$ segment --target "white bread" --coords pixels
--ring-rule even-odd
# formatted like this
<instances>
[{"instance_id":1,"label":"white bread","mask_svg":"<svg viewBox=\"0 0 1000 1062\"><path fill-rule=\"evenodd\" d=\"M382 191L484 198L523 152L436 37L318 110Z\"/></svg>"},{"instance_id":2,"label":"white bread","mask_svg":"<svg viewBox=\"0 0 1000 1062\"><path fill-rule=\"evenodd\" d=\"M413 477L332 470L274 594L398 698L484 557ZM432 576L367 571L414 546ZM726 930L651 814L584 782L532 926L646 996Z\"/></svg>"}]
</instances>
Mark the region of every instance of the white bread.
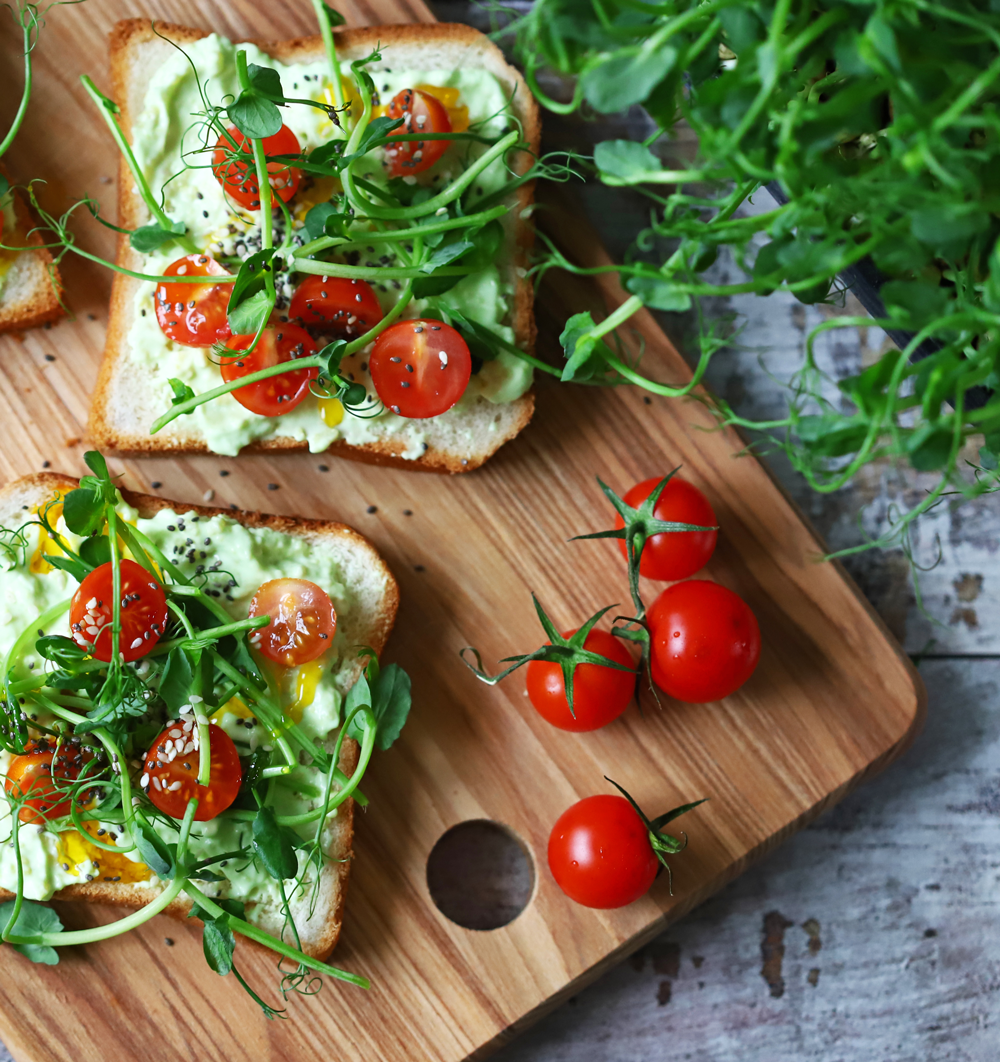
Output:
<instances>
[{"instance_id":1,"label":"white bread","mask_svg":"<svg viewBox=\"0 0 1000 1062\"><path fill-rule=\"evenodd\" d=\"M154 436L148 434L149 426L164 410L150 404L142 370L127 361L127 339L132 322L138 281L117 273L114 283L108 337L89 422L90 437L102 451L134 456L162 452L187 453L208 452L201 433L182 417ZM523 125L525 139L537 153L540 133L537 108L519 73L507 64L498 48L478 31L462 25L428 23L346 30L337 34L338 55L345 61L364 57L378 44L384 60L369 69L415 66L453 69L474 66L491 70L512 98L512 109ZM442 472L472 471L527 425L534 410L534 394L529 392L513 402L498 406L479 396L468 409L420 423L428 445L423 455L412 460L402 456L406 443L390 436L354 446L339 438L328 452L371 463ZM118 23L111 36L111 64L114 96L122 109L121 122L128 137L132 120L141 111L150 76L175 49L153 33L149 20L135 19ZM510 324L520 348L532 353L534 347L533 288L525 274L533 241L533 226L525 215L534 195L532 184L523 185L506 219L508 281L515 292ZM123 160L119 172L119 224L131 229L149 221L145 205L133 192L133 180ZM286 62L310 62L324 55L321 38L313 37L276 43L256 42L269 55ZM243 452L305 450L306 443L281 435L251 443ZM198 30L157 22L156 31L181 46L207 35ZM124 236L119 240L118 264L141 272L142 261ZM523 151L515 165L526 168L531 160Z\"/></svg>"},{"instance_id":2,"label":"white bread","mask_svg":"<svg viewBox=\"0 0 1000 1062\"><path fill-rule=\"evenodd\" d=\"M20 191L15 189L11 195L17 225L13 234L4 230L3 243L22 245L26 239L31 248L16 253L0 288L0 333L25 330L53 321L64 315L64 310L60 302L61 284L58 271L40 233L27 234L35 225L31 212ZM0 165L0 172L7 174Z\"/></svg>"},{"instance_id":3,"label":"white bread","mask_svg":"<svg viewBox=\"0 0 1000 1062\"><path fill-rule=\"evenodd\" d=\"M225 515L248 527L267 528L308 539L316 551L334 551L346 585L353 591L352 606L338 612L338 628L346 633L348 645L371 645L380 655L392 628L398 606L398 585L373 545L354 530L339 523L174 503L160 498L122 490L123 499L145 517L165 508L181 514L193 512L201 516ZM324 959L335 946L341 929L352 851L354 801L349 798L339 809L333 822L332 839L312 917L308 916L306 900L292 902L292 908L306 953ZM0 527L16 528L23 523L31 508L75 487L78 481L58 474L42 473L20 479L0 489ZM138 909L155 898L160 889L97 880L64 888L55 894L55 900L78 900ZM273 934L281 931L280 915L247 905L247 918ZM339 766L348 776L356 767L359 749L355 741L345 739ZM183 896L167 908L167 912L185 918L192 904ZM12 896L0 890L0 901ZM361 662L355 666L360 675Z\"/></svg>"}]
</instances>

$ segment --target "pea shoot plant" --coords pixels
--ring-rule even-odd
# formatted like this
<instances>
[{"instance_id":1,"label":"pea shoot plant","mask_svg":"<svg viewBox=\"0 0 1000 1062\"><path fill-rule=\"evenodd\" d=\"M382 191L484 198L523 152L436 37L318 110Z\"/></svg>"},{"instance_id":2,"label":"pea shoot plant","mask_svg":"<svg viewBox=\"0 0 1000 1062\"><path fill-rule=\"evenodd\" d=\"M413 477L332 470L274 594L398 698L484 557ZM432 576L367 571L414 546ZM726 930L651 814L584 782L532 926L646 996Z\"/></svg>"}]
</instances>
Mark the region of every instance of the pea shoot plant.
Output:
<instances>
[{"instance_id":1,"label":"pea shoot plant","mask_svg":"<svg viewBox=\"0 0 1000 1062\"><path fill-rule=\"evenodd\" d=\"M314 911L323 869L330 858L323 841L331 814L350 797L367 805L358 787L375 748L388 748L400 732L410 707L409 678L394 663L380 669L374 649L359 647L367 666L345 697L340 730L332 746L311 737L289 718L253 651L252 633L270 622L267 615L236 619L221 605L219 588L233 585L218 564L189 577L141 530L122 516L118 491L101 454L89 451L85 457L91 472L77 487L39 507L21 527L0 531L0 546L8 564L25 567L33 534L45 545L44 562L81 582L110 561L112 577L111 654L105 663L71 637L49 633L70 611L72 599L61 601L24 625L1 664L0 746L12 758L47 750L46 807L40 808L37 787L10 774L5 778L11 845L17 871L15 898L0 907L0 937L35 962L56 963L59 947L102 940L138 927L179 899L191 902L190 914L203 920L204 953L211 968L223 976L231 972L270 1017L283 1013L265 1003L247 984L232 961L236 934L263 944L279 955L280 994L316 992L320 974L366 987L366 978L341 970L304 953L293 911ZM56 911L26 899L21 847L27 830L48 831L60 842L66 831L74 831L90 845L154 873L162 888L152 901L132 915L107 925L80 931L64 931ZM237 848L197 860L190 847L199 799L191 798L177 818L164 813L150 798L149 774L143 774L142 758L166 725L191 740L184 753L197 758L199 794L214 776L213 717L237 697L266 736L243 766L238 797L215 817L244 824ZM123 610L130 602L122 587L123 564L135 561L166 597L167 617L153 650L127 664L121 639ZM221 869L228 864L238 870L255 865L277 884L285 927L278 938L247 919L236 883L230 896ZM274 800L283 788L306 796L300 812L277 815ZM348 736L361 745L356 767L349 777L340 769L341 749Z\"/></svg>"},{"instance_id":2,"label":"pea shoot plant","mask_svg":"<svg viewBox=\"0 0 1000 1062\"><path fill-rule=\"evenodd\" d=\"M382 58L378 50L342 69L332 30L344 18L319 0L313 1L327 53L332 103L287 96L278 70L248 62L246 51L236 51L240 94L213 105L200 79L198 84L203 106L193 128L200 143L182 153L186 168L221 164L203 161L225 143L223 166L255 175L259 196L260 248L242 259L221 260L234 271L211 282L232 285L227 311L232 335L253 337L252 344L236 353L217 343L212 354L220 361L248 356L256 347L278 304L277 279L287 273L395 283L402 290L396 303L375 326L353 340L337 339L311 355L296 355L295 370L316 370L313 393L339 399L354 415L372 415L382 408L376 397L338 371L342 360L364 349L420 299L422 316L441 319L461 333L477 360L493 360L503 350L557 376L559 371L521 350L497 332L436 300L463 279L493 264L504 237L501 221L508 212L511 193L541 175L567 180L571 170L556 158L535 160L512 116L501 133L487 136L488 119L461 133L399 132L403 119L373 115L379 97L368 67ZM71 229L72 217L83 207L104 224L128 235L132 248L145 254L173 244L187 253L201 253L183 224L167 216L162 199L150 186L118 122L119 107L85 76L83 84L99 109L127 163L151 220L130 232L100 218L96 202L82 199L59 218L39 210L57 256L72 252L141 280L204 284L204 277L149 276L102 260L79 246ZM461 172L438 191L401 176L374 183L358 171L381 168L381 151L392 143L445 140L462 146ZM326 111L335 129L332 139L301 154L267 155L263 142L282 128L282 108L308 106ZM285 202L273 192L275 170L298 169L308 179L332 178L341 191L311 208L297 227ZM186 383L172 379L173 403L151 426L152 433L218 397L289 370L281 362L196 395ZM477 178L498 159L507 167L508 180L487 195L476 191ZM367 266L349 262L365 245L384 246L392 264ZM309 240L297 246L293 238L304 231ZM235 128L244 140L238 144L229 129Z\"/></svg>"},{"instance_id":3,"label":"pea shoot plant","mask_svg":"<svg viewBox=\"0 0 1000 1062\"><path fill-rule=\"evenodd\" d=\"M636 190L648 200L652 219L617 272L630 297L602 322L583 312L570 319L563 334L563 380L587 381L613 373L656 394L683 398L702 381L710 359L725 343L698 312L700 352L691 381L674 385L649 378L620 358L608 340L641 307L670 311L699 310L702 299L787 290L807 305L827 301L844 290L838 274L866 259L879 271L885 315L873 323L913 336L901 349L884 352L875 364L831 387L814 358L815 340L830 330L872 324L868 317L836 316L811 329L801 370L790 380L787 417L765 422L749 421L723 401L714 400L721 421L762 433L820 493L838 491L867 463L888 459L937 476L936 484L882 535L841 553L907 541L912 522L950 494L965 499L997 489L1000 439L996 314L1000 309L1000 209L994 177L1000 152L997 104L1000 73L1000 10L971 0L778 0L777 4L745 0L540 0L507 28L534 95L551 111L613 114L641 104L657 126L646 141L610 140L596 144L592 168L604 184ZM666 164L657 152L682 121L697 135L697 157L688 165ZM707 272L724 249L743 271L742 279L722 283ZM568 78L570 98L553 99L538 81L543 69ZM769 185L782 202L750 215L740 208ZM588 273L551 247L538 266ZM982 434L978 462L963 461L964 445ZM671 250L659 259L650 250L664 241Z\"/></svg>"},{"instance_id":4,"label":"pea shoot plant","mask_svg":"<svg viewBox=\"0 0 1000 1062\"><path fill-rule=\"evenodd\" d=\"M713 527L659 519L654 512L664 489L678 471L679 466L665 476L638 507L631 506L598 478L598 484L620 518L623 527L575 536L571 541L598 539L619 539L625 544L630 595L634 612L630 615L619 615L614 618L613 635L638 645L641 653L640 667L636 669L635 697L638 701L643 679L658 704L659 700L652 678L650 629L646 619L646 606L640 594L639 579L641 558L645 544L655 535L681 532L718 530ZM605 615L617 606L612 605L601 608L570 636L563 636L532 593L532 601L548 642L530 653L505 658L499 662L510 665L493 676L484 670L481 654L473 646L460 650L460 657L479 679L491 687L521 667L533 661L543 661L558 664L562 673L564 691L570 714L576 719L574 704L574 677L576 668L582 664L593 664L621 671L633 671L626 666L586 647L587 637ZM465 658L468 652L475 656L475 665Z\"/></svg>"}]
</instances>

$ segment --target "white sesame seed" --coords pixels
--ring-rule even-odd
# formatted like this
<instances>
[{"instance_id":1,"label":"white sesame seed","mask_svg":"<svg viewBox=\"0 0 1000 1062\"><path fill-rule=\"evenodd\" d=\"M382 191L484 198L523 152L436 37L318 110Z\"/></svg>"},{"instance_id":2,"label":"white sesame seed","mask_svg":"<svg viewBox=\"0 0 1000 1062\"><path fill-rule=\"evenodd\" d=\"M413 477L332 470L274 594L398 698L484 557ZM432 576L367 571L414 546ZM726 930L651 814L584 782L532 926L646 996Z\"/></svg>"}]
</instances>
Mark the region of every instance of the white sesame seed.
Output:
<instances>
[{"instance_id":1,"label":"white sesame seed","mask_svg":"<svg viewBox=\"0 0 1000 1062\"><path fill-rule=\"evenodd\" d=\"M143 774L140 780L140 786L144 788L149 785L149 776L148 772Z\"/></svg>"},{"instance_id":2,"label":"white sesame seed","mask_svg":"<svg viewBox=\"0 0 1000 1062\"><path fill-rule=\"evenodd\" d=\"M192 695L190 698L191 705L195 705L203 703L203 698L199 695Z\"/></svg>"},{"instance_id":3,"label":"white sesame seed","mask_svg":"<svg viewBox=\"0 0 1000 1062\"><path fill-rule=\"evenodd\" d=\"M168 732L168 736L171 738L176 738L180 737L182 733L181 729L175 727Z\"/></svg>"},{"instance_id":4,"label":"white sesame seed","mask_svg":"<svg viewBox=\"0 0 1000 1062\"><path fill-rule=\"evenodd\" d=\"M440 216L448 213L448 208L443 206L435 211L435 216Z\"/></svg>"},{"instance_id":5,"label":"white sesame seed","mask_svg":"<svg viewBox=\"0 0 1000 1062\"><path fill-rule=\"evenodd\" d=\"M158 776L154 776L152 780L153 787L160 792L163 789L161 780Z\"/></svg>"},{"instance_id":6,"label":"white sesame seed","mask_svg":"<svg viewBox=\"0 0 1000 1062\"><path fill-rule=\"evenodd\" d=\"M92 597L86 604L86 609L90 610L94 609L98 603L96 597Z\"/></svg>"},{"instance_id":7,"label":"white sesame seed","mask_svg":"<svg viewBox=\"0 0 1000 1062\"><path fill-rule=\"evenodd\" d=\"M141 647L143 643L143 640L140 636L133 641L130 648L133 650Z\"/></svg>"},{"instance_id":8,"label":"white sesame seed","mask_svg":"<svg viewBox=\"0 0 1000 1062\"><path fill-rule=\"evenodd\" d=\"M448 366L448 357L447 352L443 351L439 351L439 358L442 366Z\"/></svg>"},{"instance_id":9,"label":"white sesame seed","mask_svg":"<svg viewBox=\"0 0 1000 1062\"><path fill-rule=\"evenodd\" d=\"M204 502L210 502L215 498L215 493L213 489L209 489L204 492L202 497Z\"/></svg>"},{"instance_id":10,"label":"white sesame seed","mask_svg":"<svg viewBox=\"0 0 1000 1062\"><path fill-rule=\"evenodd\" d=\"M179 779L166 787L168 792L173 792L179 790L181 787L182 783Z\"/></svg>"},{"instance_id":11,"label":"white sesame seed","mask_svg":"<svg viewBox=\"0 0 1000 1062\"><path fill-rule=\"evenodd\" d=\"M207 717L202 714L198 714L196 717L196 720L199 725L207 725L208 721Z\"/></svg>"}]
</instances>

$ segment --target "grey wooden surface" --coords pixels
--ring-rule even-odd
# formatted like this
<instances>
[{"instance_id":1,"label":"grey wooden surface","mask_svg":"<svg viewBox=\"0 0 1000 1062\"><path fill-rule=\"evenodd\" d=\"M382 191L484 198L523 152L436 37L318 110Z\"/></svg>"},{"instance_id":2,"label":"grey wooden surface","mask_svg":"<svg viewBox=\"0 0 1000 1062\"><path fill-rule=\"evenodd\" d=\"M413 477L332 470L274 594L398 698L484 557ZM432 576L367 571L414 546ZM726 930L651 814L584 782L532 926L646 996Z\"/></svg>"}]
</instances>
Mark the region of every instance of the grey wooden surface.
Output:
<instances>
[{"instance_id":1,"label":"grey wooden surface","mask_svg":"<svg viewBox=\"0 0 1000 1062\"><path fill-rule=\"evenodd\" d=\"M1000 500L995 495L955 510L944 505L922 524L914 543L917 559L930 564L940 543L940 562L921 577L927 614L917 610L907 563L898 549L850 558L847 567L908 651L917 653L929 694L928 727L907 756L668 932L496 1054L498 1062L628 1062L637 1059L724 1062L990 1062L1000 1056L1000 835L1000 604L999 597ZM709 385L747 416L779 416L784 406L779 381L799 368L808 328L829 313L860 312L858 306L807 308L777 293L769 298L742 297L712 306L713 315L738 314L744 328L734 349L718 354L709 375ZM859 520L870 534L883 528L894 504L908 504L926 485L919 476L887 466L876 466L836 495L817 496L781 460L771 459L781 480L833 549L860 541ZM594 188L588 192L588 210L612 251L622 251L643 219L644 206L635 199ZM821 363L834 379L857 372L888 342L878 329L843 330L820 346ZM629 120L581 125L550 123L550 144L629 134ZM441 18L484 24L483 15L467 2L432 3ZM682 346L688 323L673 317L664 324ZM723 261L715 267L720 276L734 267Z\"/></svg>"}]
</instances>

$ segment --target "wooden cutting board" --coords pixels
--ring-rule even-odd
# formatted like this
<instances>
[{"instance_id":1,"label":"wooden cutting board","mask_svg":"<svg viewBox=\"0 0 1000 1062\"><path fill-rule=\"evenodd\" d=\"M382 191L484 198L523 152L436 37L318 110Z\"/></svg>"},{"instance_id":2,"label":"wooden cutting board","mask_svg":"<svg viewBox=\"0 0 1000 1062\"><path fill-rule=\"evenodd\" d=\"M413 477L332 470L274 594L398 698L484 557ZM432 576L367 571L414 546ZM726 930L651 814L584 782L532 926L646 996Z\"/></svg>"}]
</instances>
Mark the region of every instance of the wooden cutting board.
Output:
<instances>
[{"instance_id":1,"label":"wooden cutting board","mask_svg":"<svg viewBox=\"0 0 1000 1062\"><path fill-rule=\"evenodd\" d=\"M292 1001L289 1020L268 1023L235 984L212 973L201 958L198 932L161 918L122 939L66 952L57 968L32 966L6 948L0 954L0 1035L19 1060L40 1062L121 1058L415 1060L454 1062L495 1046L662 930L901 752L921 725L925 694L911 666L838 565L819 562L823 546L734 432L717 430L700 404L646 398L637 390L562 386L540 381L535 422L478 473L446 478L306 456L118 461L126 485L191 502L214 490L216 503L345 520L373 539L399 577L404 601L388 654L413 675L415 710L401 742L375 760L364 785L372 806L359 816L345 930L334 961L373 978L370 992L329 983L318 998ZM535 590L560 626L573 626L604 604L628 601L624 567L610 542L566 543L569 536L610 526L595 475L620 489L677 465L709 495L723 529L708 574L743 595L759 618L765 644L759 670L741 692L720 704L634 708L600 733L574 736L552 729L531 711L520 677L490 691L459 664L458 649L474 643L489 662L540 642L528 592ZM145 14L241 36L282 38L312 32L306 0L97 0L80 6L52 8L37 54L37 89L27 124L7 159L15 177L46 176L43 202L63 210L70 195L93 194L114 217L115 148L77 81L87 71L106 87L105 35L117 18ZM44 467L80 473L86 411L103 341L110 284L108 272L70 260L64 270L74 317L51 329L0 340L0 476L4 481ZM673 897L662 875L648 896L625 910L600 914L575 905L562 896L544 866L547 835L558 814L581 796L607 791L604 774L622 781L651 812L706 795L712 800L682 821L691 845L675 862ZM438 838L457 822L483 818L504 823L534 858L537 884L526 910L507 927L487 932L462 929L439 913L428 895L425 860ZM552 276L540 300L541 351L555 360L554 338L568 313L622 301L616 285ZM666 381L686 379L688 368L647 314L633 319L648 370ZM353 24L431 19L419 0L334 0ZM598 261L602 253L575 215L549 212L548 228L581 261ZM9 118L19 80L14 37L5 23L0 86L4 122ZM273 997L276 964L242 946L237 957L247 977ZM74 928L114 917L101 909L62 904L65 921ZM80 245L110 256L109 234L80 219Z\"/></svg>"}]
</instances>

